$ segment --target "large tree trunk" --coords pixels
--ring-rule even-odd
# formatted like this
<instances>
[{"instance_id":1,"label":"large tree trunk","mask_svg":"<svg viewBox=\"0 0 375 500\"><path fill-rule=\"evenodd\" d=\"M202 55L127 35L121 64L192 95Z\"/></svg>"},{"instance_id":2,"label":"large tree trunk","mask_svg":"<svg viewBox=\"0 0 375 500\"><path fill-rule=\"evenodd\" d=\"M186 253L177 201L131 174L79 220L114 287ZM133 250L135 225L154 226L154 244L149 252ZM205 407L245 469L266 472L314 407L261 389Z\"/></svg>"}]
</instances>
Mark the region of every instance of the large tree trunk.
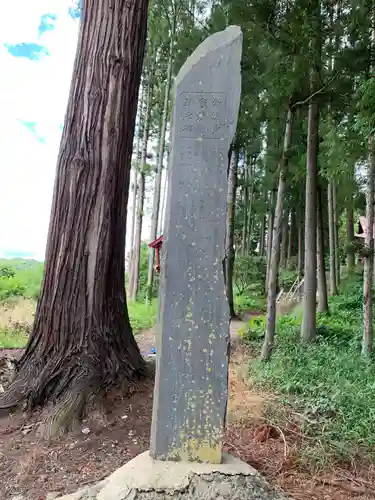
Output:
<instances>
[{"instance_id":1,"label":"large tree trunk","mask_svg":"<svg viewBox=\"0 0 375 500\"><path fill-rule=\"evenodd\" d=\"M268 283L267 310L267 323L265 336L261 353L261 360L268 360L272 353L274 343L276 319L276 311L277 287L279 272L281 237L283 219L285 218L283 208L286 189L286 179L288 159L292 136L293 112L291 108L289 108L286 121L283 151L283 156L280 163L280 170L277 197L276 207L272 239L272 250Z\"/></svg>"},{"instance_id":2,"label":"large tree trunk","mask_svg":"<svg viewBox=\"0 0 375 500\"><path fill-rule=\"evenodd\" d=\"M319 185L317 196L317 207L318 211L317 218L317 257L318 279L318 308L319 312L324 313L328 313L329 311L328 302L327 285L325 267L324 238L323 210L322 195L322 189Z\"/></svg>"},{"instance_id":3,"label":"large tree trunk","mask_svg":"<svg viewBox=\"0 0 375 500\"><path fill-rule=\"evenodd\" d=\"M226 241L225 248L226 246L225 271L225 284L231 318L235 317L233 286L233 277L235 256L234 245L234 233L235 211L235 207L237 184L237 178L238 160L236 151L234 149L231 154L229 167L228 178L227 216Z\"/></svg>"},{"instance_id":4,"label":"large tree trunk","mask_svg":"<svg viewBox=\"0 0 375 500\"><path fill-rule=\"evenodd\" d=\"M49 401L59 402L49 426L51 432L68 425L74 419L81 416L87 402L95 395L114 384L133 379L145 373L145 365L133 336L127 312L124 279L124 266L127 205L133 139L138 95L146 35L148 1L140 0L117 1L95 0L84 2L78 44L68 105L58 159L45 261L45 274L32 332L25 353L18 364L16 376L9 389L0 399L0 408L10 408L22 402L31 408Z\"/></svg>"}]
</instances>

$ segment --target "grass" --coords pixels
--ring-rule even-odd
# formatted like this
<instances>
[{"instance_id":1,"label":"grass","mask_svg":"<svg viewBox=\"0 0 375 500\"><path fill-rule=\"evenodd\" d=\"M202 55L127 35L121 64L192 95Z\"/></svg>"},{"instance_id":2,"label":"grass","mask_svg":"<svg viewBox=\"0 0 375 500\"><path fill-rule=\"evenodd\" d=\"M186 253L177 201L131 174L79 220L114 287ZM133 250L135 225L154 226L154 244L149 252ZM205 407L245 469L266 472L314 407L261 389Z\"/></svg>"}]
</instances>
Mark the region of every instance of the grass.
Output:
<instances>
[{"instance_id":1,"label":"grass","mask_svg":"<svg viewBox=\"0 0 375 500\"><path fill-rule=\"evenodd\" d=\"M0 271L5 268L10 269L14 274L14 276L10 277L0 275L0 301L6 300L12 297L19 296L37 300L40 290L43 274L43 264L44 263L29 259L0 259Z\"/></svg>"},{"instance_id":2,"label":"grass","mask_svg":"<svg viewBox=\"0 0 375 500\"><path fill-rule=\"evenodd\" d=\"M28 339L28 333L24 330L20 330L13 328L0 328L0 348L6 349L19 348L23 348L26 346Z\"/></svg>"},{"instance_id":3,"label":"grass","mask_svg":"<svg viewBox=\"0 0 375 500\"><path fill-rule=\"evenodd\" d=\"M266 364L254 359L250 366L250 375L256 386L279 394L281 405L272 405L272 419L280 426L288 424L288 420L298 424L302 438L301 459L315 468L339 461L350 461L359 456L369 460L375 460L375 367L373 362L364 362L360 356L363 308L362 303L362 281L360 276L351 276L342 284L341 294L330 299L330 315L319 315L317 323L317 341L309 346L299 343L300 326L302 315L300 311L279 318L277 325L277 345L272 360ZM248 338L256 339L257 335L253 331L248 334Z\"/></svg>"},{"instance_id":4,"label":"grass","mask_svg":"<svg viewBox=\"0 0 375 500\"><path fill-rule=\"evenodd\" d=\"M143 302L128 301L128 310L130 319L134 333L138 333L139 331L151 328L155 325L156 321L157 309L157 301L153 300L151 304L147 304Z\"/></svg>"},{"instance_id":5,"label":"grass","mask_svg":"<svg viewBox=\"0 0 375 500\"><path fill-rule=\"evenodd\" d=\"M26 345L33 322L37 299L39 295L43 276L43 263L32 260L22 259L0 259L0 348L11 348L22 347ZM149 305L142 302L129 301L127 305L130 321L135 334L142 330L150 328L155 325L157 308L156 299Z\"/></svg>"},{"instance_id":6,"label":"grass","mask_svg":"<svg viewBox=\"0 0 375 500\"><path fill-rule=\"evenodd\" d=\"M237 313L253 311L254 312L261 312L265 311L266 305L266 299L258 294L254 291L250 291L241 295L236 294L234 298L235 305L235 309Z\"/></svg>"}]
</instances>

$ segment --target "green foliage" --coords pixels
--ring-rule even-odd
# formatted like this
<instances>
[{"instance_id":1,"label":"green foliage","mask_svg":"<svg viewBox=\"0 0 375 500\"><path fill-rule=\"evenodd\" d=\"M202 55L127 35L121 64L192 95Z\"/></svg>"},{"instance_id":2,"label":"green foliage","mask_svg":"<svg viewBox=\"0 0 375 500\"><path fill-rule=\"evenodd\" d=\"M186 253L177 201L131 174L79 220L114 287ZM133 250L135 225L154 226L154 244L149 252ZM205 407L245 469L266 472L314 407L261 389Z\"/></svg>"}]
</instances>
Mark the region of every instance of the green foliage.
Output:
<instances>
[{"instance_id":1,"label":"green foliage","mask_svg":"<svg viewBox=\"0 0 375 500\"><path fill-rule=\"evenodd\" d=\"M0 277L0 301L3 301L12 297L23 296L25 295L26 287L18 278L14 276L10 277L6 277L2 276L4 277Z\"/></svg>"},{"instance_id":2,"label":"green foliage","mask_svg":"<svg viewBox=\"0 0 375 500\"><path fill-rule=\"evenodd\" d=\"M12 297L22 297L34 299L36 300L39 296L43 273L43 263L32 260L22 259L11 259L13 260L0 259L0 301L8 299Z\"/></svg>"},{"instance_id":3,"label":"green foliage","mask_svg":"<svg viewBox=\"0 0 375 500\"><path fill-rule=\"evenodd\" d=\"M7 304L22 298L37 300L41 286L43 274L43 263L38 262L31 260L24 260L20 259L6 260L0 260L0 302L6 302ZM128 311L134 334L143 329L151 328L156 323L156 300L154 300L148 305L143 302L128 301ZM0 329L0 347L24 347L27 341L29 331L26 327L17 322L8 327ZM148 246L143 243L141 257L141 292L145 293L147 278Z\"/></svg>"},{"instance_id":4,"label":"green foliage","mask_svg":"<svg viewBox=\"0 0 375 500\"><path fill-rule=\"evenodd\" d=\"M317 328L317 341L311 345L303 345L299 342L301 315L289 315L279 318L277 326L277 344L273 358L268 364L257 361L251 363L250 374L257 385L282 394L284 403L292 408L294 415L297 415L302 432L306 438L302 449L303 459L316 467L323 465L326 460L349 460L360 451L364 457L374 458L375 434L374 369L373 363L363 363L360 358L360 351L362 331L362 279L360 274L354 274L341 286L342 294L330 299L330 316L322 315L318 317Z\"/></svg>"},{"instance_id":5,"label":"green foliage","mask_svg":"<svg viewBox=\"0 0 375 500\"><path fill-rule=\"evenodd\" d=\"M251 288L256 287L261 294L264 294L264 288L266 276L266 262L265 258L252 256L244 257L239 256L235 258L234 275L234 281L239 295L243 294Z\"/></svg>"},{"instance_id":6,"label":"green foliage","mask_svg":"<svg viewBox=\"0 0 375 500\"><path fill-rule=\"evenodd\" d=\"M150 305L143 302L128 301L128 311L134 335L140 331L151 328L155 325L156 321L157 309L157 301L153 300Z\"/></svg>"},{"instance_id":7,"label":"green foliage","mask_svg":"<svg viewBox=\"0 0 375 500\"><path fill-rule=\"evenodd\" d=\"M0 265L0 278L10 278L15 276L15 271L11 267L3 265Z\"/></svg>"},{"instance_id":8,"label":"green foliage","mask_svg":"<svg viewBox=\"0 0 375 500\"><path fill-rule=\"evenodd\" d=\"M148 269L149 249L146 243L142 242L141 246L140 259L139 285L139 290L137 298L137 301L142 302L146 301L147 293L147 285ZM159 284L159 277L155 275L152 293L152 297L156 298Z\"/></svg>"},{"instance_id":9,"label":"green foliage","mask_svg":"<svg viewBox=\"0 0 375 500\"><path fill-rule=\"evenodd\" d=\"M265 309L265 298L255 292L249 292L240 295L236 294L234 299L235 305L235 309L238 313L245 312L263 312Z\"/></svg>"},{"instance_id":10,"label":"green foliage","mask_svg":"<svg viewBox=\"0 0 375 500\"><path fill-rule=\"evenodd\" d=\"M356 124L356 128L361 134L365 142L368 138L372 137L375 132L375 78L370 78L362 82L357 92L358 96Z\"/></svg>"},{"instance_id":11,"label":"green foliage","mask_svg":"<svg viewBox=\"0 0 375 500\"><path fill-rule=\"evenodd\" d=\"M280 272L279 279L279 286L286 291L289 291L298 277L298 272L299 271L295 270L282 269Z\"/></svg>"},{"instance_id":12,"label":"green foliage","mask_svg":"<svg viewBox=\"0 0 375 500\"><path fill-rule=\"evenodd\" d=\"M256 340L263 339L266 327L266 316L259 316L251 319L248 324L245 332L244 333L244 338L248 341L252 341Z\"/></svg>"},{"instance_id":13,"label":"green foliage","mask_svg":"<svg viewBox=\"0 0 375 500\"><path fill-rule=\"evenodd\" d=\"M25 329L19 328L12 328L0 328L0 348L6 349L17 348L23 348L26 346L28 338L28 333Z\"/></svg>"}]
</instances>

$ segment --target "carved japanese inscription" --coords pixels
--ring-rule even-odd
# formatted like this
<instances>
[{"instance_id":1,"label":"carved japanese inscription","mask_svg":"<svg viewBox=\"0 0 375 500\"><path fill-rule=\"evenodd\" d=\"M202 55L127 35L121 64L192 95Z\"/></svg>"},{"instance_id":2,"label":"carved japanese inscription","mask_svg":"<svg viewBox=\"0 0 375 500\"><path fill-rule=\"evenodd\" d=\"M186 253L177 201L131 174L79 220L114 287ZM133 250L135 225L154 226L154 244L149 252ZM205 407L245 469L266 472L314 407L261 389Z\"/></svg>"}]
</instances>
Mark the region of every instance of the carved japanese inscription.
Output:
<instances>
[{"instance_id":1,"label":"carved japanese inscription","mask_svg":"<svg viewBox=\"0 0 375 500\"><path fill-rule=\"evenodd\" d=\"M192 92L189 93L185 92L180 94L177 109L177 118L178 136L182 138L190 138L217 139L224 135L227 118L226 116L227 104L227 97L226 93Z\"/></svg>"}]
</instances>

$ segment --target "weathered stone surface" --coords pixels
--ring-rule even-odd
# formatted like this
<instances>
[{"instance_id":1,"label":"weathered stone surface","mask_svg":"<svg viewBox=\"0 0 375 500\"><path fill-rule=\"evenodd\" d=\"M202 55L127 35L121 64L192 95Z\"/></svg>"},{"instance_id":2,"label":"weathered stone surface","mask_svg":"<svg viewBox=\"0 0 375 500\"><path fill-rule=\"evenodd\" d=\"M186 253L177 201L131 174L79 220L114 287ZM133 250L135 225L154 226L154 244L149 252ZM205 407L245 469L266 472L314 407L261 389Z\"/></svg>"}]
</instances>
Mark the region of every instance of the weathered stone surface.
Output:
<instances>
[{"instance_id":1,"label":"weathered stone surface","mask_svg":"<svg viewBox=\"0 0 375 500\"><path fill-rule=\"evenodd\" d=\"M187 60L176 79L168 190L165 220L160 298L159 334L157 341L157 365L151 437L151 456L161 460L178 460L220 463L227 397L229 327L229 314L224 285L223 268L226 216L228 151L236 129L240 97L241 81L240 66L242 47L242 34L240 28L233 26L206 39Z\"/></svg>"},{"instance_id":2,"label":"weathered stone surface","mask_svg":"<svg viewBox=\"0 0 375 500\"><path fill-rule=\"evenodd\" d=\"M87 488L84 493L74 499L83 500L212 500L287 500L284 496L278 493L261 477L257 471L237 458L224 454L222 464L203 464L205 463L154 461L147 452L138 456L119 469L96 487ZM57 500L73 500L70 495Z\"/></svg>"},{"instance_id":3,"label":"weathered stone surface","mask_svg":"<svg viewBox=\"0 0 375 500\"><path fill-rule=\"evenodd\" d=\"M59 497L55 500L96 500L98 495L104 488L107 484L111 476L97 483L83 488L73 493Z\"/></svg>"}]
</instances>

